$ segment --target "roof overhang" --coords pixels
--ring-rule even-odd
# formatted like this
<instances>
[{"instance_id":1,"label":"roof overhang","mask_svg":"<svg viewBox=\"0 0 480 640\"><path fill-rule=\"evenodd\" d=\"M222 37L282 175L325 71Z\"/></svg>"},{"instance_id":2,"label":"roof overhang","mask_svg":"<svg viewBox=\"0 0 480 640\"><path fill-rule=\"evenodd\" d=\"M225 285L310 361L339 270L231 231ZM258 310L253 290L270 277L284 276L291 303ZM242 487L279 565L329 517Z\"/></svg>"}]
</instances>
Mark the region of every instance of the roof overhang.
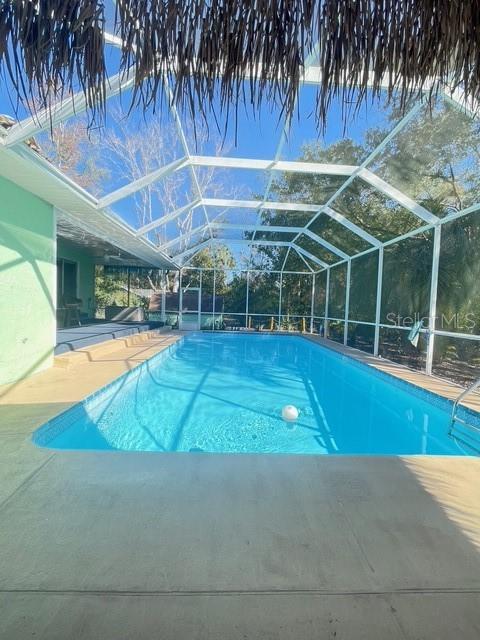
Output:
<instances>
[{"instance_id":1,"label":"roof overhang","mask_svg":"<svg viewBox=\"0 0 480 640\"><path fill-rule=\"evenodd\" d=\"M147 239L137 236L132 229L113 213L98 209L96 199L65 176L50 163L27 147L22 145L13 150L0 146L0 175L47 202L60 211L73 223L86 232L135 257L146 264L163 269L178 269L178 265L170 258L159 250Z\"/></svg>"}]
</instances>

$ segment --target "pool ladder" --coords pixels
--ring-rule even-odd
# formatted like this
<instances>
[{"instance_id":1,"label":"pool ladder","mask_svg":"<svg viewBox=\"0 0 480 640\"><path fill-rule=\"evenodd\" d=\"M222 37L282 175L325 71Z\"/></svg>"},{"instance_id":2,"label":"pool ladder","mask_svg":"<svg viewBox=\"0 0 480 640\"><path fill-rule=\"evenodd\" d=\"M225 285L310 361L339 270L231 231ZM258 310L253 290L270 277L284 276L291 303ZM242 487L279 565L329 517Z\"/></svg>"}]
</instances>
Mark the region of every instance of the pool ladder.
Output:
<instances>
[{"instance_id":1,"label":"pool ladder","mask_svg":"<svg viewBox=\"0 0 480 640\"><path fill-rule=\"evenodd\" d=\"M462 418L458 417L457 412L460 404L465 397L480 387L480 377L459 395L454 402L452 410L448 435L477 453L480 454L480 426L471 424Z\"/></svg>"}]
</instances>

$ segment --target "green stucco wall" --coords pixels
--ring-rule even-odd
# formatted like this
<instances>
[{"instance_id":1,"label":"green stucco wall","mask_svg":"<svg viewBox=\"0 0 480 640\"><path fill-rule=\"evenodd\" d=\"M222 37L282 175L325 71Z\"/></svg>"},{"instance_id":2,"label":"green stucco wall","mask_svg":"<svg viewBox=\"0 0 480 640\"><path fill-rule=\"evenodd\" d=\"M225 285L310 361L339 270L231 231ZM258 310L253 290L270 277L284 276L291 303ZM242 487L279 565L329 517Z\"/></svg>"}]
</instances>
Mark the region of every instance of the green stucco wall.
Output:
<instances>
[{"instance_id":1,"label":"green stucco wall","mask_svg":"<svg viewBox=\"0 0 480 640\"><path fill-rule=\"evenodd\" d=\"M55 252L55 224L52 206L0 177L0 384L14 381L50 366L53 358L55 327L55 305L56 275Z\"/></svg>"},{"instance_id":2,"label":"green stucco wall","mask_svg":"<svg viewBox=\"0 0 480 640\"><path fill-rule=\"evenodd\" d=\"M90 318L94 313L95 273L95 264L93 258L83 253L81 249L74 246L58 237L57 246L57 259L61 258L78 263L78 295L82 302L82 311L89 314Z\"/></svg>"}]
</instances>

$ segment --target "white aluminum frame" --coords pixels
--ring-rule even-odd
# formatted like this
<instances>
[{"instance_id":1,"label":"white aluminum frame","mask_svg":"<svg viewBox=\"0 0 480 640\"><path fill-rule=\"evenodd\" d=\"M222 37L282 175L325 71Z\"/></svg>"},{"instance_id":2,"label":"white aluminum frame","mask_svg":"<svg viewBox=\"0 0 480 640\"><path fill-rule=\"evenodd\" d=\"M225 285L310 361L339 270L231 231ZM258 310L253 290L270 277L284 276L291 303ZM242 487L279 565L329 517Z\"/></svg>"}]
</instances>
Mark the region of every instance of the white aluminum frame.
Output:
<instances>
[{"instance_id":1,"label":"white aluminum frame","mask_svg":"<svg viewBox=\"0 0 480 640\"><path fill-rule=\"evenodd\" d=\"M176 219L177 218L188 211L200 206L201 206L202 200L199 198L198 200L188 203L161 217L147 224L137 230L136 233L137 236L142 236L156 228Z\"/></svg>"},{"instance_id":2,"label":"white aluminum frame","mask_svg":"<svg viewBox=\"0 0 480 640\"><path fill-rule=\"evenodd\" d=\"M374 346L374 356L378 357L379 351L379 334L381 314L382 293L383 281L383 269L384 247L382 246L379 250L378 264L377 279L376 300L375 323Z\"/></svg>"},{"instance_id":3,"label":"white aluminum frame","mask_svg":"<svg viewBox=\"0 0 480 640\"><path fill-rule=\"evenodd\" d=\"M268 196L274 170L285 172L292 171L317 174L334 175L344 175L348 178L342 189L356 176L360 177L380 191L399 202L427 222L433 222L430 212L425 210L406 196L371 173L366 168L371 159L378 153L385 141L374 151L360 167L350 165L294 162L280 160L281 151L291 124L286 121L282 130L274 160L265 160L238 158L221 158L191 155L184 130L166 78L164 82L170 108L186 158L158 170L98 200L97 207L103 208L131 194L156 180L166 176L173 170L183 167L188 167L191 173L197 195L201 202L194 205L203 207L207 227L210 237L214 237L207 211L208 204L204 202L194 166L212 166L266 170L270 172L270 178L265 194L264 203ZM63 121L72 115L80 113L86 109L87 103L81 92L62 102L52 114L46 110L14 126L2 139L2 143L7 146L14 145L48 127ZM132 86L134 82L134 73L127 73L122 75L118 74L109 79L107 90L107 99ZM306 226L307 228L316 217L328 207L326 213L339 222L348 226L352 232L362 235L362 230L357 228L331 209L330 205L341 190L335 196L318 210L314 217ZM302 82L307 83L317 83L322 81L319 67L312 66L315 57L313 53L306 62ZM167 215L161 218L145 231L147 226L142 228L143 233L147 233L151 230L181 215L176 210L171 218ZM105 39L111 45L121 47L121 41L107 32ZM376 246L375 239L366 235L364 239ZM406 116L400 124L407 120ZM158 247L162 252L164 247ZM398 124L393 133L398 129Z\"/></svg>"},{"instance_id":4,"label":"white aluminum frame","mask_svg":"<svg viewBox=\"0 0 480 640\"><path fill-rule=\"evenodd\" d=\"M244 170L277 171L284 173L300 173L316 175L326 175L349 176L359 167L355 165L327 164L309 162L277 160L244 158L225 156L194 156L190 157L191 166L235 169Z\"/></svg>"},{"instance_id":5,"label":"white aluminum frame","mask_svg":"<svg viewBox=\"0 0 480 640\"><path fill-rule=\"evenodd\" d=\"M244 319L247 327L250 318L259 317L267 317L274 318L280 327L282 317L286 314L282 314L282 302L283 276L289 274L296 275L302 277L311 278L312 283L311 288L312 293L314 292L315 272L284 271L272 271L268 273L274 273L278 275L279 288L278 305L276 312L261 312L251 313L249 305L250 295L250 275L253 273L266 273L258 269L238 268L224 270L229 272L245 274L245 282L246 286L245 299L245 306L243 311L231 312L218 309L217 302L217 275L220 270L215 268L209 269L198 267L193 267L185 266L180 271L179 302L178 314L181 327L183 312L184 273L187 271L195 271L200 273L199 297L200 301L198 312L198 316L206 315L210 315L216 320L220 314L236 316ZM202 275L206 272L213 273L213 300L212 311L204 310L201 305L204 279ZM310 313L294 315L297 320L304 319L305 325L310 327L310 333L313 329L313 307L311 306ZM187 315L197 314L197 311L193 312L187 312ZM215 322L212 322L212 330L215 330Z\"/></svg>"},{"instance_id":6,"label":"white aluminum frame","mask_svg":"<svg viewBox=\"0 0 480 640\"><path fill-rule=\"evenodd\" d=\"M328 320L344 320L328 317L328 304L330 284L330 271L332 267L336 267L345 262L350 266L352 261L375 251L379 252L377 277L376 300L375 322L359 321L349 317L349 313L345 315L346 329L349 322L371 326L375 327L374 347L373 356L379 356L379 334L381 328L409 331L411 327L381 323L381 313L383 278L383 269L384 249L401 241L433 230L433 246L428 318L430 326L420 329L427 341L425 357L425 371L426 375L432 375L435 340L436 335L452 337L458 339L467 339L480 342L480 335L464 334L460 332L450 332L436 328L436 318L438 283L438 276L441 252L441 239L443 225L475 212L480 216L480 204L476 204L459 212L453 212L440 219L434 224L430 224L385 242L378 248L372 248L353 256L346 261L340 261L329 266L327 273L326 308L325 326L328 326ZM350 285L350 272L347 267L348 276L345 295L349 297Z\"/></svg>"},{"instance_id":7,"label":"white aluminum frame","mask_svg":"<svg viewBox=\"0 0 480 640\"><path fill-rule=\"evenodd\" d=\"M432 373L435 337L436 321L437 289L438 289L438 278L441 242L441 237L442 225L437 225L434 229L434 237L432 263L431 276L430 298L429 305L429 324L427 338L426 373L431 376Z\"/></svg>"},{"instance_id":8,"label":"white aluminum frame","mask_svg":"<svg viewBox=\"0 0 480 640\"><path fill-rule=\"evenodd\" d=\"M323 268L327 268L328 265L307 251L291 242L272 240L260 240L238 239L229 239L229 243L246 245L261 246L287 247L306 257ZM200 251L210 246L213 246L222 242L222 240L214 237L215 238L210 238L179 253L175 254L174 259L176 261L184 259L186 256L190 256L188 260L182 264L183 267L187 267L189 262L192 258L192 252L195 256Z\"/></svg>"},{"instance_id":9,"label":"white aluminum frame","mask_svg":"<svg viewBox=\"0 0 480 640\"><path fill-rule=\"evenodd\" d=\"M343 342L346 347L348 340L349 309L350 295L351 270L351 259L347 259L347 270L345 299L344 330L344 338Z\"/></svg>"},{"instance_id":10,"label":"white aluminum frame","mask_svg":"<svg viewBox=\"0 0 480 640\"><path fill-rule=\"evenodd\" d=\"M142 177L137 179L99 199L97 203L97 209L103 209L110 206L116 202L125 198L135 193L156 181L160 180L167 177L177 171L190 165L187 157L183 157L170 163L167 165L149 173Z\"/></svg>"},{"instance_id":11,"label":"white aluminum frame","mask_svg":"<svg viewBox=\"0 0 480 640\"><path fill-rule=\"evenodd\" d=\"M253 200L244 200L213 198L201 198L183 206L181 214L190 208L202 206L224 208L242 208L256 210L277 210L282 211L316 213L322 205L299 203ZM374 247L379 247L382 243L339 213L326 206L323 213L348 229ZM306 226L299 229L298 237L302 233L314 239L333 253L345 259L346 255L342 250L316 235ZM137 235L142 235L157 227L166 223L179 216L178 209L155 220L136 231ZM206 224L187 232L191 235L200 232ZM159 246L159 251L164 251L166 247L171 246L169 241ZM213 228L215 222L210 222L210 227ZM183 237L188 237L185 233Z\"/></svg>"},{"instance_id":12,"label":"white aluminum frame","mask_svg":"<svg viewBox=\"0 0 480 640\"><path fill-rule=\"evenodd\" d=\"M184 151L189 161L188 165L192 178L195 190L198 197L201 200L203 196L199 181L198 180L197 174L191 162L191 155L187 140L177 108L173 97L173 93L169 85L167 78L164 78L164 83L170 106L170 111L173 117L180 139ZM210 237L214 237L210 226L210 222L206 207L202 205L206 223L209 231Z\"/></svg>"},{"instance_id":13,"label":"white aluminum frame","mask_svg":"<svg viewBox=\"0 0 480 640\"><path fill-rule=\"evenodd\" d=\"M191 230L187 233L177 237L161 245L161 250L163 251L177 244L183 239L183 240L204 232L209 229L213 230L241 230L247 232L292 233L303 234L310 238L333 254L343 259L350 257L344 252L308 229L304 229L304 227L292 227L286 226L241 224L216 222L211 222L210 225L204 224ZM145 228L151 230L153 223L149 223ZM222 239L226 242L230 241L227 239ZM222 240L221 237L216 239ZM252 237L252 240L256 239Z\"/></svg>"},{"instance_id":14,"label":"white aluminum frame","mask_svg":"<svg viewBox=\"0 0 480 640\"><path fill-rule=\"evenodd\" d=\"M420 111L422 107L421 103L418 103L406 114L403 117L391 131L367 157L362 163L346 180L343 184L329 199L326 204L322 206L306 226L309 227L324 211L325 207L330 207L341 194L356 178L360 177L360 173L380 154L394 137L405 128L405 127ZM429 220L431 224L439 218L433 215L433 220ZM417 212L412 212L416 215L423 220L423 217Z\"/></svg>"}]
</instances>

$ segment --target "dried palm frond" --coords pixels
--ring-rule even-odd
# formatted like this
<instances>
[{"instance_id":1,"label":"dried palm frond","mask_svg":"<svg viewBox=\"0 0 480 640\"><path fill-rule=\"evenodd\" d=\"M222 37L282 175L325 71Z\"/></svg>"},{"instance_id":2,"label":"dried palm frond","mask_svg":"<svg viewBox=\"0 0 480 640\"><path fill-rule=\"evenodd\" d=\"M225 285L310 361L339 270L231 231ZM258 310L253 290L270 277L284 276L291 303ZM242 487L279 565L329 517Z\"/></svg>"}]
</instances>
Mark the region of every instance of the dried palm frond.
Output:
<instances>
[{"instance_id":1,"label":"dried palm frond","mask_svg":"<svg viewBox=\"0 0 480 640\"><path fill-rule=\"evenodd\" d=\"M155 101L162 88L162 80L165 76L171 81L175 101L193 112L201 113L219 96L221 107L226 110L231 106L235 106L248 95L253 107L258 107L263 99L274 103L288 113L292 112L305 57L310 53L313 44L314 14L315 1L309 0L214 0L207 2L200 0L175 1L141 0L119 0L117 19L120 39L124 42L122 62L122 69L133 69L135 74L135 99L148 104Z\"/></svg>"},{"instance_id":2,"label":"dried palm frond","mask_svg":"<svg viewBox=\"0 0 480 640\"><path fill-rule=\"evenodd\" d=\"M395 95L401 107L427 89L432 95L441 84L460 87L468 99L473 102L480 99L480 2L475 0L290 0L116 0L115 33L122 43L119 73L132 75L134 79L132 105L145 109L163 105L165 81L169 83L175 103L195 116L206 113L217 101L227 115L245 101L255 112L263 102L270 102L288 117L293 113L299 85L307 58L316 52L322 76L318 89L317 118L319 126L324 126L328 109L335 95L357 106L385 91L390 99ZM30 104L32 95L39 95L42 107L80 87L93 119L105 106L104 9L101 0L4 0L0 5L0 67L9 77L17 93Z\"/></svg>"},{"instance_id":3,"label":"dried palm frond","mask_svg":"<svg viewBox=\"0 0 480 640\"><path fill-rule=\"evenodd\" d=\"M431 99L441 85L461 89L470 108L480 99L480 2L476 0L322 0L318 19L318 41L320 45L319 64L322 70L322 82L318 92L317 117L320 122L324 121L333 96L339 94L345 102L355 100L359 104L365 101L368 89L373 98L385 90L390 100L394 95L403 109L412 98L421 96L426 90Z\"/></svg>"},{"instance_id":4,"label":"dried palm frond","mask_svg":"<svg viewBox=\"0 0 480 640\"><path fill-rule=\"evenodd\" d=\"M37 106L50 109L54 103L76 90L83 92L90 115L94 118L98 109L102 110L105 102L106 74L104 58L104 29L103 4L97 0L0 0L0 69L9 79L20 100L33 111Z\"/></svg>"}]
</instances>

